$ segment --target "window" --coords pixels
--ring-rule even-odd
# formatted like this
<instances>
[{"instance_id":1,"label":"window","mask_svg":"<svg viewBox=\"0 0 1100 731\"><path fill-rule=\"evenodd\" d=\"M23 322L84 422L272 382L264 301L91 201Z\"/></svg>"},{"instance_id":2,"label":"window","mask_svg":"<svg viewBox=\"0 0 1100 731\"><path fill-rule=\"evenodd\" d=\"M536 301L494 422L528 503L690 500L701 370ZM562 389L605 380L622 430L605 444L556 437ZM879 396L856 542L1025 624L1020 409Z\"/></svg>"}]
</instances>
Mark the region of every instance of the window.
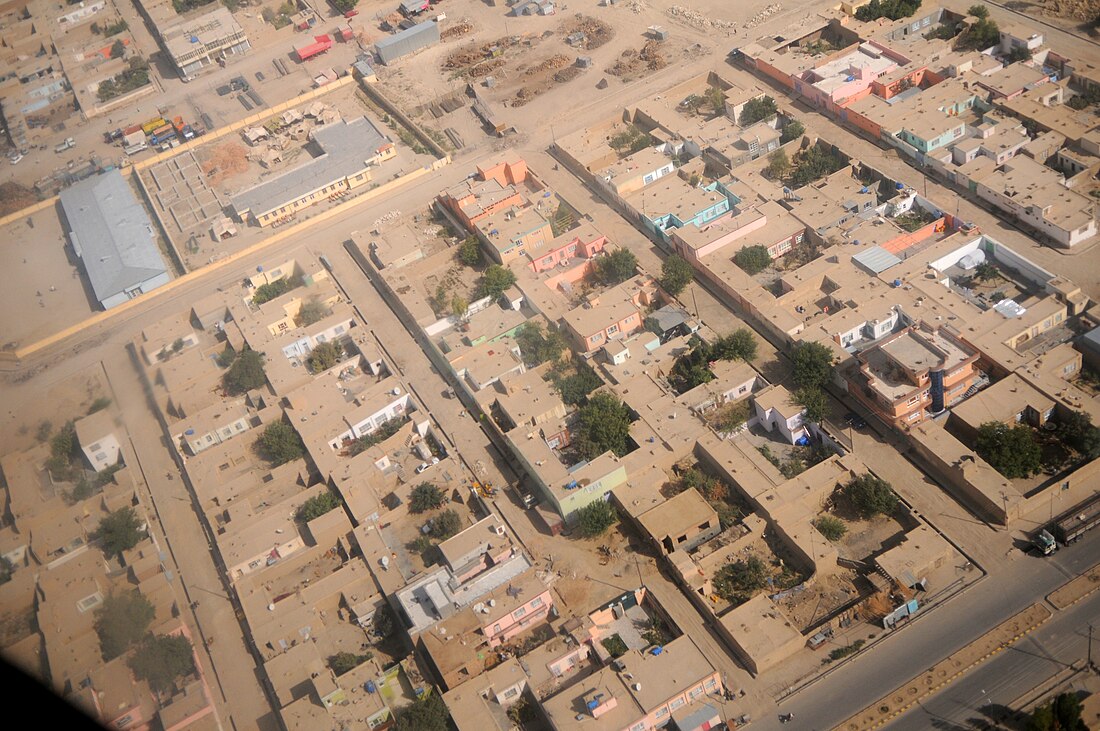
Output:
<instances>
[{"instance_id":1,"label":"window","mask_svg":"<svg viewBox=\"0 0 1100 731\"><path fill-rule=\"evenodd\" d=\"M611 336L619 332L619 325L612 325L608 327L607 332L608 336Z\"/></svg>"},{"instance_id":2,"label":"window","mask_svg":"<svg viewBox=\"0 0 1100 731\"><path fill-rule=\"evenodd\" d=\"M513 612L513 617L517 619L524 616L527 612L526 607L520 607Z\"/></svg>"},{"instance_id":3,"label":"window","mask_svg":"<svg viewBox=\"0 0 1100 731\"><path fill-rule=\"evenodd\" d=\"M708 692L716 689L717 685L717 679L712 678L706 682L705 687Z\"/></svg>"},{"instance_id":4,"label":"window","mask_svg":"<svg viewBox=\"0 0 1100 731\"><path fill-rule=\"evenodd\" d=\"M689 698L693 700L702 694L704 691L702 686L697 686L689 691Z\"/></svg>"},{"instance_id":5,"label":"window","mask_svg":"<svg viewBox=\"0 0 1100 731\"><path fill-rule=\"evenodd\" d=\"M654 719L662 719L669 715L669 710L667 706L664 706L658 709L657 709L654 715Z\"/></svg>"},{"instance_id":6,"label":"window","mask_svg":"<svg viewBox=\"0 0 1100 731\"><path fill-rule=\"evenodd\" d=\"M341 325L338 325L334 330L334 334L337 335L341 334L345 332L345 326Z\"/></svg>"},{"instance_id":7,"label":"window","mask_svg":"<svg viewBox=\"0 0 1100 731\"><path fill-rule=\"evenodd\" d=\"M531 609L536 609L544 605L544 600L540 597L536 597L530 604Z\"/></svg>"},{"instance_id":8,"label":"window","mask_svg":"<svg viewBox=\"0 0 1100 731\"><path fill-rule=\"evenodd\" d=\"M920 413L919 411L911 413L908 417L909 422L910 421L914 421L920 417Z\"/></svg>"},{"instance_id":9,"label":"window","mask_svg":"<svg viewBox=\"0 0 1100 731\"><path fill-rule=\"evenodd\" d=\"M675 710L685 705L686 701L683 697L678 697L680 698L674 699L669 705L670 710Z\"/></svg>"},{"instance_id":10,"label":"window","mask_svg":"<svg viewBox=\"0 0 1100 731\"><path fill-rule=\"evenodd\" d=\"M511 689L506 690L503 696L506 700L514 697L519 693L518 689L514 688L509 688Z\"/></svg>"},{"instance_id":11,"label":"window","mask_svg":"<svg viewBox=\"0 0 1100 731\"><path fill-rule=\"evenodd\" d=\"M1064 366L1063 370L1063 374L1071 374L1077 370L1077 365L1075 362Z\"/></svg>"},{"instance_id":12,"label":"window","mask_svg":"<svg viewBox=\"0 0 1100 731\"><path fill-rule=\"evenodd\" d=\"M493 626L493 633L495 634L500 632L501 630L501 625L498 623Z\"/></svg>"}]
</instances>

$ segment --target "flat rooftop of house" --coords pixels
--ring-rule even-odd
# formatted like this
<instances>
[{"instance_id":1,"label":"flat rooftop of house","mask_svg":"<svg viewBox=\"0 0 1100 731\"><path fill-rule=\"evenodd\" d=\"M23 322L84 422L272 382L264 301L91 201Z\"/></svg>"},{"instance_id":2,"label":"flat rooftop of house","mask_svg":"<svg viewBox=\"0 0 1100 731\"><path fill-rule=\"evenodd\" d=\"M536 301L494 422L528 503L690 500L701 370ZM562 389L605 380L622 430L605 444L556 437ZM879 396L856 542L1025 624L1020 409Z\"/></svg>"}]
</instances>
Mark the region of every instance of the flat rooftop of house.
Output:
<instances>
[{"instance_id":1,"label":"flat rooftop of house","mask_svg":"<svg viewBox=\"0 0 1100 731\"><path fill-rule=\"evenodd\" d=\"M671 162L671 158L665 153L654 147L647 147L617 161L597 174L604 178L610 176L612 184L617 184L627 179L651 172L666 165Z\"/></svg>"},{"instance_id":2,"label":"flat rooftop of house","mask_svg":"<svg viewBox=\"0 0 1100 731\"><path fill-rule=\"evenodd\" d=\"M1054 400L1040 392L1014 372L993 385L968 398L960 404L951 409L953 417L975 429L988 422L1008 422L1029 407L1040 413L1044 413L1055 404Z\"/></svg>"},{"instance_id":3,"label":"flat rooftop of house","mask_svg":"<svg viewBox=\"0 0 1100 731\"><path fill-rule=\"evenodd\" d=\"M713 507L693 488L683 491L638 517L638 521L649 534L658 539L666 535L675 536L685 533L717 516Z\"/></svg>"},{"instance_id":4,"label":"flat rooftop of house","mask_svg":"<svg viewBox=\"0 0 1100 731\"><path fill-rule=\"evenodd\" d=\"M461 202L459 206L461 211L470 218L476 218L495 205L516 195L520 191L512 184L503 185L494 178L485 179L473 178L468 178L443 191L442 196Z\"/></svg>"},{"instance_id":5,"label":"flat rooftop of house","mask_svg":"<svg viewBox=\"0 0 1100 731\"><path fill-rule=\"evenodd\" d=\"M617 324L632 314L640 311L640 307L633 302L638 289L624 285L620 285L601 293L596 303L585 303L566 312L562 318L564 322L582 336L586 337L597 331L601 331L613 324ZM639 280L644 278L638 275Z\"/></svg>"},{"instance_id":6,"label":"flat rooftop of house","mask_svg":"<svg viewBox=\"0 0 1100 731\"><path fill-rule=\"evenodd\" d=\"M1051 208L1044 215L1045 219L1065 229L1075 229L1086 224L1093 219L1093 201L1080 194L1065 187L1062 183L1062 175L1026 156L1018 156L1009 160L997 170L981 179L981 183L1010 198L1023 209L1033 205L1043 209Z\"/></svg>"},{"instance_id":7,"label":"flat rooftop of house","mask_svg":"<svg viewBox=\"0 0 1100 731\"><path fill-rule=\"evenodd\" d=\"M994 100L997 106L1010 112L1021 118L1034 120L1038 125L1058 132L1075 143L1090 131L1096 127L1094 115L1087 111L1077 111L1065 105L1046 105L1038 99L1051 92L1054 88L1045 83L1010 99L1000 99ZM1068 78L1056 82L1064 87L1068 86Z\"/></svg>"},{"instance_id":8,"label":"flat rooftop of house","mask_svg":"<svg viewBox=\"0 0 1100 731\"><path fill-rule=\"evenodd\" d=\"M517 658L512 657L483 674L467 681L460 686L444 694L443 698L452 719L459 731L486 731L486 727L493 731L510 731L515 727L503 708L496 700L493 695L528 679Z\"/></svg>"},{"instance_id":9,"label":"flat rooftop of house","mask_svg":"<svg viewBox=\"0 0 1100 731\"><path fill-rule=\"evenodd\" d=\"M366 116L348 121L319 127L314 130L312 141L321 150L320 154L298 166L277 175L232 197L232 205L239 215L247 211L258 217L336 180L360 173L377 154L382 146L388 143L387 139Z\"/></svg>"},{"instance_id":10,"label":"flat rooftop of house","mask_svg":"<svg viewBox=\"0 0 1100 731\"><path fill-rule=\"evenodd\" d=\"M471 605L497 588L505 585L530 568L530 562L524 554L518 552L509 559L478 575L464 584L454 587L450 573L444 569L439 569L411 584L396 594L397 598L412 624L408 632L415 634Z\"/></svg>"},{"instance_id":11,"label":"flat rooftop of house","mask_svg":"<svg viewBox=\"0 0 1100 731\"><path fill-rule=\"evenodd\" d=\"M492 548L512 544L503 522L494 513L478 522L439 544L438 548L445 562L455 571L462 569L462 563L468 560L471 555L484 553Z\"/></svg>"},{"instance_id":12,"label":"flat rooftop of house","mask_svg":"<svg viewBox=\"0 0 1100 731\"><path fill-rule=\"evenodd\" d=\"M552 411L564 409L564 405L558 393L551 383L543 378L543 370L527 371L522 374L508 374L497 383L495 399L499 402L502 409L516 422L517 426L526 425L530 426L532 420ZM499 393L502 388L505 393Z\"/></svg>"},{"instance_id":13,"label":"flat rooftop of house","mask_svg":"<svg viewBox=\"0 0 1100 731\"><path fill-rule=\"evenodd\" d=\"M694 187L676 174L668 174L640 190L626 196L627 202L636 210L653 219L672 214L682 221L690 220L701 211L713 206L725 197L719 190L710 191L700 187Z\"/></svg>"},{"instance_id":14,"label":"flat rooftop of house","mask_svg":"<svg viewBox=\"0 0 1100 731\"><path fill-rule=\"evenodd\" d=\"M503 334L516 328L527 320L526 316L520 311L509 308L505 308L494 304L467 317L467 321L461 328L459 333L463 339L472 342L477 342L486 338L494 339Z\"/></svg>"},{"instance_id":15,"label":"flat rooftop of house","mask_svg":"<svg viewBox=\"0 0 1100 731\"><path fill-rule=\"evenodd\" d=\"M1000 72L980 77L976 80L978 84L1001 96L1010 96L1030 86L1047 82L1047 76L1043 71L1021 62L1017 62L1003 68Z\"/></svg>"},{"instance_id":16,"label":"flat rooftop of house","mask_svg":"<svg viewBox=\"0 0 1100 731\"><path fill-rule=\"evenodd\" d=\"M544 206L539 198L533 205L511 206L497 211L477 221L476 225L492 246L500 251L513 247L514 240L548 225L548 221L543 214L544 208L548 214L552 212L549 206Z\"/></svg>"},{"instance_id":17,"label":"flat rooftop of house","mask_svg":"<svg viewBox=\"0 0 1100 731\"><path fill-rule=\"evenodd\" d=\"M923 332L908 331L901 336L882 343L881 348L893 361L912 371L919 373L927 369L949 368L954 364L948 362L949 353L937 343L933 345L931 338ZM956 361L960 361L966 358L960 353Z\"/></svg>"},{"instance_id":18,"label":"flat rooftop of house","mask_svg":"<svg viewBox=\"0 0 1100 731\"><path fill-rule=\"evenodd\" d=\"M1011 481L1005 478L986 462L975 455L974 451L947 431L938 420L924 420L909 429L910 436L918 441L941 461L960 470L962 477L990 502L999 505L1007 500L1008 506L1017 505L1023 498Z\"/></svg>"},{"instance_id":19,"label":"flat rooftop of house","mask_svg":"<svg viewBox=\"0 0 1100 731\"><path fill-rule=\"evenodd\" d=\"M798 629L793 626L780 607L765 594L759 594L748 601L732 609L719 620L749 656L755 659L766 657L776 650L796 641L801 643L803 638Z\"/></svg>"},{"instance_id":20,"label":"flat rooftop of house","mask_svg":"<svg viewBox=\"0 0 1100 731\"><path fill-rule=\"evenodd\" d=\"M752 237L763 238L772 243L783 238L782 231L790 229L804 230L805 226L799 222L784 208L775 201L768 201L758 206L740 209L731 214L725 215L700 227L690 225L673 229L673 236L683 241L686 246L694 250L708 246L713 242L759 221L762 217L767 219L764 227L752 231L733 242L733 249L729 252L722 248L723 255L727 255L748 245L741 242Z\"/></svg>"},{"instance_id":21,"label":"flat rooftop of house","mask_svg":"<svg viewBox=\"0 0 1100 731\"><path fill-rule=\"evenodd\" d=\"M868 43L864 43L852 52L816 67L811 72L816 79L813 83L814 87L829 94L864 75L869 79L876 78L897 65L897 61L883 55L882 51Z\"/></svg>"}]
</instances>

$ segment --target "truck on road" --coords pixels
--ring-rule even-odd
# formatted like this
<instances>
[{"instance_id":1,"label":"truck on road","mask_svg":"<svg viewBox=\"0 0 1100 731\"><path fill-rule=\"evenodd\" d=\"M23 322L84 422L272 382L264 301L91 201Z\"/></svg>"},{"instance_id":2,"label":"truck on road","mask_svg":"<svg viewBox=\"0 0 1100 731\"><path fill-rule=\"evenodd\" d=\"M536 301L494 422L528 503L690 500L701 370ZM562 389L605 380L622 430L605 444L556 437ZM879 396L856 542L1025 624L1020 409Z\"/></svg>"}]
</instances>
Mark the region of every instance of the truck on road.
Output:
<instances>
[{"instance_id":1,"label":"truck on road","mask_svg":"<svg viewBox=\"0 0 1100 731\"><path fill-rule=\"evenodd\" d=\"M1047 529L1042 529L1033 536L1031 540L1031 545L1038 550L1041 555L1048 556L1057 551L1058 546L1052 534Z\"/></svg>"},{"instance_id":2,"label":"truck on road","mask_svg":"<svg viewBox=\"0 0 1100 731\"><path fill-rule=\"evenodd\" d=\"M1076 541L1085 533L1100 524L1100 492L1096 492L1093 496L1062 515L1052 524L1050 531L1058 542L1064 545L1068 545Z\"/></svg>"},{"instance_id":3,"label":"truck on road","mask_svg":"<svg viewBox=\"0 0 1100 731\"><path fill-rule=\"evenodd\" d=\"M176 130L170 125L165 125L153 133L150 138L150 143L156 145L176 137Z\"/></svg>"}]
</instances>

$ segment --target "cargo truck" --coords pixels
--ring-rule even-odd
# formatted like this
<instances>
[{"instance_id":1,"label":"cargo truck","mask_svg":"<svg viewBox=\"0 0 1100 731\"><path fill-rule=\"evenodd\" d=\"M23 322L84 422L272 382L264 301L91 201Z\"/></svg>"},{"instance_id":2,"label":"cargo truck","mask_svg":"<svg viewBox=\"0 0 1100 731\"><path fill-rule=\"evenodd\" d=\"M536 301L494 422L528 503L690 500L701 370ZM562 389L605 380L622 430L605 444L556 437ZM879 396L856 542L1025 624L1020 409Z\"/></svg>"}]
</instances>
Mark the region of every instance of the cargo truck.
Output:
<instances>
[{"instance_id":1,"label":"cargo truck","mask_svg":"<svg viewBox=\"0 0 1100 731\"><path fill-rule=\"evenodd\" d=\"M147 135L154 133L158 129L167 124L167 120L162 117L158 117L150 120L142 124L141 127L142 131Z\"/></svg>"},{"instance_id":2,"label":"cargo truck","mask_svg":"<svg viewBox=\"0 0 1100 731\"><path fill-rule=\"evenodd\" d=\"M175 138L177 134L174 128L170 125L166 125L152 134L150 138L150 143L156 145L171 139Z\"/></svg>"},{"instance_id":3,"label":"cargo truck","mask_svg":"<svg viewBox=\"0 0 1100 731\"><path fill-rule=\"evenodd\" d=\"M1053 523L1050 530L1056 540L1064 545L1068 545L1080 539L1083 534L1100 524L1100 491L1090 498L1066 513Z\"/></svg>"}]
</instances>

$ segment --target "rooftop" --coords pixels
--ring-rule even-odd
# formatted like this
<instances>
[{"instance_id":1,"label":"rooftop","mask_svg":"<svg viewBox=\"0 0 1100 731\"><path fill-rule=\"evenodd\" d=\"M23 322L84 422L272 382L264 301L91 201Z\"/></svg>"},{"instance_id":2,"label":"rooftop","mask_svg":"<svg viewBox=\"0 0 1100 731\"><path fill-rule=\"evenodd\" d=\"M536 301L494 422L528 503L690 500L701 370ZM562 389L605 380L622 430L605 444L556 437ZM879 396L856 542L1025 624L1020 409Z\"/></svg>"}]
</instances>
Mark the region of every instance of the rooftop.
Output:
<instances>
[{"instance_id":1,"label":"rooftop","mask_svg":"<svg viewBox=\"0 0 1100 731\"><path fill-rule=\"evenodd\" d=\"M158 248L152 223L119 170L112 170L80 182L61 191L60 202L70 229L73 248L81 259L96 297L102 302L113 296L126 292L157 276L167 276L167 270Z\"/></svg>"},{"instance_id":2,"label":"rooftop","mask_svg":"<svg viewBox=\"0 0 1100 731\"><path fill-rule=\"evenodd\" d=\"M232 198L232 206L239 215L249 211L254 217L259 217L289 202L340 179L360 173L369 166L380 150L389 141L368 118L360 118L317 128L313 133L313 143L321 152L310 160L239 193Z\"/></svg>"}]
</instances>

